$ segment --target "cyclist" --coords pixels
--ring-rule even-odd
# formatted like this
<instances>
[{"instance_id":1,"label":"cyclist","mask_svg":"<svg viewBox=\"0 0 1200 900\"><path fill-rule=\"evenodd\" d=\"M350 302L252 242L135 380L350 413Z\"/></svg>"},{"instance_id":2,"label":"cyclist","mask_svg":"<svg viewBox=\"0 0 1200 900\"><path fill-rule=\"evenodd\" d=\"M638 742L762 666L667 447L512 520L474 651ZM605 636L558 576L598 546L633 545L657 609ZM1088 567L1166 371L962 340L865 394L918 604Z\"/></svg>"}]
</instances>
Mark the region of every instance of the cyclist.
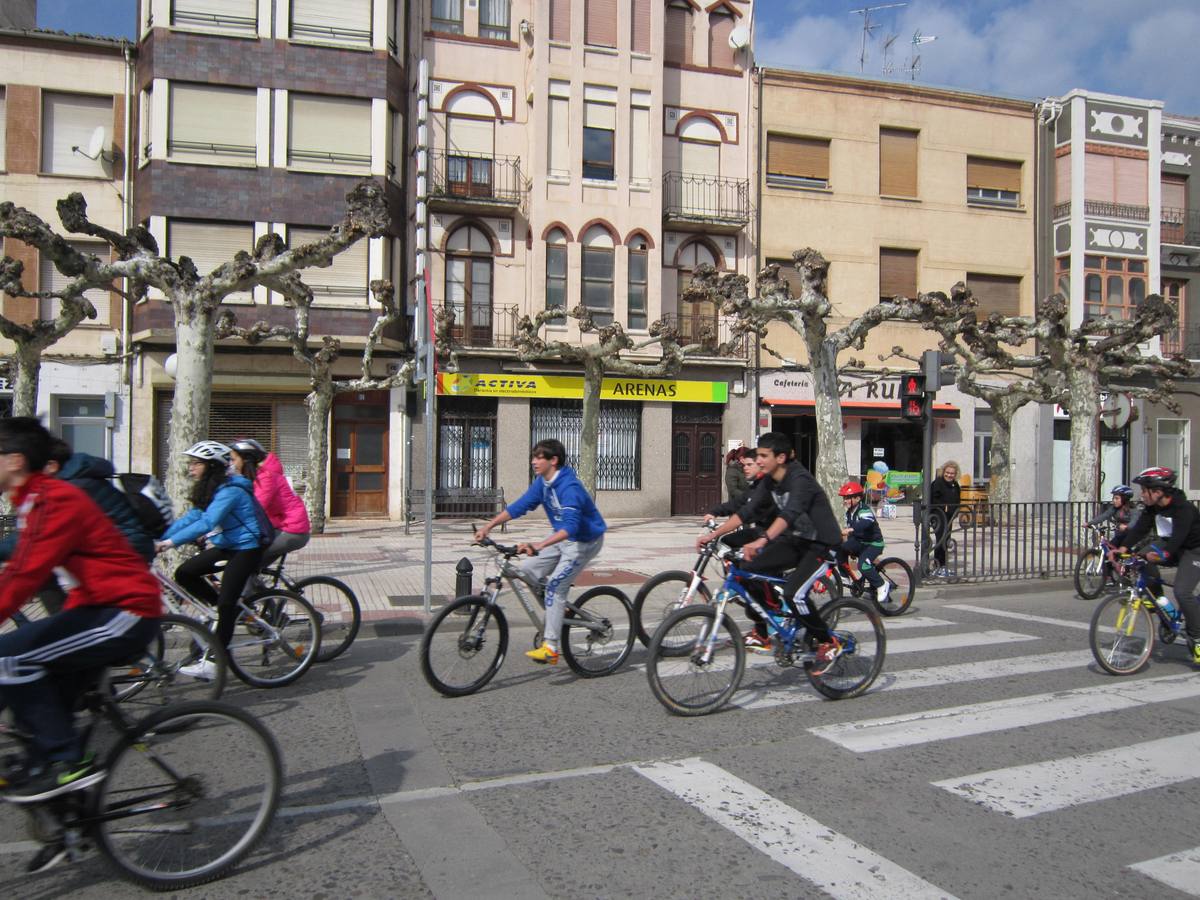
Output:
<instances>
[{"instance_id":1,"label":"cyclist","mask_svg":"<svg viewBox=\"0 0 1200 900\"><path fill-rule=\"evenodd\" d=\"M1139 509L1134 505L1133 490L1125 485L1116 485L1111 492L1111 503L1107 505L1094 517L1087 522L1088 526L1097 527L1106 522L1112 522L1115 529L1110 542L1113 547L1123 545L1128 529L1139 518ZM1110 572L1115 564L1115 552L1110 548L1105 565L1106 572Z\"/></svg>"},{"instance_id":2,"label":"cyclist","mask_svg":"<svg viewBox=\"0 0 1200 900\"><path fill-rule=\"evenodd\" d=\"M770 431L759 438L756 453L757 463L764 476L740 510L714 531L697 537L696 546L698 551L709 541L718 539L740 527L744 521L752 521L759 505L773 503L776 515L764 535L746 544L742 551L745 561L741 568L754 573L778 575L791 568L784 590L784 598L791 611L806 627L808 639L816 644L816 666L822 672L840 655L841 645L806 598L829 548L840 542L840 531L827 496L810 472L799 462L791 460L792 444L788 435Z\"/></svg>"},{"instance_id":3,"label":"cyclist","mask_svg":"<svg viewBox=\"0 0 1200 900\"><path fill-rule=\"evenodd\" d=\"M53 437L34 417L19 417L0 420L0 489L6 492L18 518L19 538L14 552L0 576L0 623L6 620L44 584L56 566L66 570L74 583L61 612L0 635L0 700L12 710L15 723L32 735L30 758L15 762L0 779L9 801L34 802L91 785L102 777L90 755L84 758L73 723L73 707L80 693L92 685L95 671L139 653L155 635L162 610L160 590L147 565L100 507L81 488L44 473ZM62 858L59 844L56 859L40 853L29 871L37 871Z\"/></svg>"},{"instance_id":4,"label":"cyclist","mask_svg":"<svg viewBox=\"0 0 1200 900\"><path fill-rule=\"evenodd\" d=\"M883 551L885 544L880 526L872 510L864 501L864 488L859 482L850 481L841 486L838 493L843 502L847 527L842 529L842 543L835 549L839 565L846 565L850 557L857 557L859 569L874 592L877 602L886 603L890 587L872 563Z\"/></svg>"},{"instance_id":5,"label":"cyclist","mask_svg":"<svg viewBox=\"0 0 1200 900\"><path fill-rule=\"evenodd\" d=\"M1176 474L1171 468L1155 466L1143 470L1132 482L1140 487L1145 511L1128 529L1118 552L1134 546L1149 535L1153 526L1160 539L1143 554L1148 563L1147 574L1156 581L1158 574L1155 563L1178 568L1174 588L1175 600L1185 619L1188 642L1193 662L1200 666L1200 601L1196 600L1195 591L1200 579L1200 515L1181 489L1175 488Z\"/></svg>"},{"instance_id":6,"label":"cyclist","mask_svg":"<svg viewBox=\"0 0 1200 900\"><path fill-rule=\"evenodd\" d=\"M159 551L205 539L210 546L183 562L175 571L175 580L192 595L218 609L217 636L222 646L228 646L232 638L237 616L236 605L248 578L260 569L264 550L252 486L244 476L227 474L231 459L230 447L216 441L204 440L187 449L189 475L195 482L191 494L192 508L169 527L156 546ZM204 659L179 670L195 678L212 678L216 665L210 660ZM205 576L217 570L224 563L219 594Z\"/></svg>"},{"instance_id":7,"label":"cyclist","mask_svg":"<svg viewBox=\"0 0 1200 900\"><path fill-rule=\"evenodd\" d=\"M275 529L275 538L263 554L262 566L266 567L285 554L303 548L309 542L311 531L310 521L303 502L294 491L284 475L281 462L274 453L269 453L256 439L240 438L230 445L233 470L253 483L255 497L263 508Z\"/></svg>"},{"instance_id":8,"label":"cyclist","mask_svg":"<svg viewBox=\"0 0 1200 900\"><path fill-rule=\"evenodd\" d=\"M725 459L725 470L724 481L728 496L728 502L732 503L749 489L752 481L757 475L757 467L753 466L754 460L754 453L751 449L744 447L739 447L727 452ZM751 471L747 471L746 460L749 459L753 467Z\"/></svg>"},{"instance_id":9,"label":"cyclist","mask_svg":"<svg viewBox=\"0 0 1200 900\"><path fill-rule=\"evenodd\" d=\"M571 468L566 466L567 456L563 444L553 438L535 443L531 453L531 464L536 478L524 494L475 532L475 541L482 541L494 527L519 517L539 506L543 506L554 532L540 542L519 544L519 550L533 558L522 565L525 573L545 580L544 601L546 609L542 645L524 654L536 664L557 664L559 657L559 642L568 594L576 578L602 548L607 527L592 499Z\"/></svg>"}]
</instances>

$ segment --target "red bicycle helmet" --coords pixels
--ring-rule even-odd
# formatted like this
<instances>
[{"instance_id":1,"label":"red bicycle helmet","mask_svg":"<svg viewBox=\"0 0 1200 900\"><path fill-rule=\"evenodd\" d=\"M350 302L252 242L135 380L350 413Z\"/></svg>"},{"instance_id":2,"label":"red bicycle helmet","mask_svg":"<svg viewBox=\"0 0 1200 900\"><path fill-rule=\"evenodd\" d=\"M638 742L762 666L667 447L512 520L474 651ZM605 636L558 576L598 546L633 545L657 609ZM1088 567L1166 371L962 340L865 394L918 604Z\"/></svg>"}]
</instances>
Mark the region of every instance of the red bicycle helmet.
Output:
<instances>
[{"instance_id":1,"label":"red bicycle helmet","mask_svg":"<svg viewBox=\"0 0 1200 900\"><path fill-rule=\"evenodd\" d=\"M859 482L849 481L840 487L838 493L842 498L849 497L864 495L864 488Z\"/></svg>"},{"instance_id":2,"label":"red bicycle helmet","mask_svg":"<svg viewBox=\"0 0 1200 900\"><path fill-rule=\"evenodd\" d=\"M1174 486L1177 478L1175 471L1166 467L1154 466L1145 469L1133 479L1133 483L1148 488L1166 489Z\"/></svg>"}]
</instances>

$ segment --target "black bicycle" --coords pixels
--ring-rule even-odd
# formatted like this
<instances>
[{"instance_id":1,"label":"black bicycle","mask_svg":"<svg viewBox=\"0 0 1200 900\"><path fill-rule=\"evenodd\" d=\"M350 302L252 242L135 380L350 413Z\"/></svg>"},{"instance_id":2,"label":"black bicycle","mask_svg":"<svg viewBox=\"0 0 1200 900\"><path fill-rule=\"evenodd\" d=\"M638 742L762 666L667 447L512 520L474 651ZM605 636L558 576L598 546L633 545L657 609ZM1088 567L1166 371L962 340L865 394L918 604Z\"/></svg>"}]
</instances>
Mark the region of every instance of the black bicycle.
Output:
<instances>
[{"instance_id":1,"label":"black bicycle","mask_svg":"<svg viewBox=\"0 0 1200 900\"><path fill-rule=\"evenodd\" d=\"M288 554L283 554L276 563L263 569L258 575L269 588L281 588L301 595L313 606L320 618L321 643L315 661L321 663L330 661L344 653L355 640L360 629L362 616L360 603L354 591L339 579L324 574L297 579L290 578L283 570Z\"/></svg>"}]
</instances>

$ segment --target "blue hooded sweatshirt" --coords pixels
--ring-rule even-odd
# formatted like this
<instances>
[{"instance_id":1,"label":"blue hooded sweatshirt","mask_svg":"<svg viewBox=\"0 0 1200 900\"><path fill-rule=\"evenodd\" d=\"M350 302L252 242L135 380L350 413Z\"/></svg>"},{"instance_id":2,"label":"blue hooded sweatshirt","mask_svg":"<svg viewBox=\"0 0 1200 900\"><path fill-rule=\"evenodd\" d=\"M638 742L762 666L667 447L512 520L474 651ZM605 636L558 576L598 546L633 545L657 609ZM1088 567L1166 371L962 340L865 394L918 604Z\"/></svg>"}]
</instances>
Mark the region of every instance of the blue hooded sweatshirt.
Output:
<instances>
[{"instance_id":1,"label":"blue hooded sweatshirt","mask_svg":"<svg viewBox=\"0 0 1200 900\"><path fill-rule=\"evenodd\" d=\"M173 523L163 536L162 540L170 540L177 545L189 543L208 534L209 543L215 547L238 550L257 548L261 543L252 485L249 480L239 475L231 475L216 490L207 508L203 510L193 508Z\"/></svg>"},{"instance_id":2,"label":"blue hooded sweatshirt","mask_svg":"<svg viewBox=\"0 0 1200 900\"><path fill-rule=\"evenodd\" d=\"M599 538L606 532L606 525L591 497L570 467L565 467L559 470L553 481L548 483L542 478L536 478L525 493L506 509L514 520L539 506L543 506L554 531L566 530L569 540L587 543Z\"/></svg>"}]
</instances>

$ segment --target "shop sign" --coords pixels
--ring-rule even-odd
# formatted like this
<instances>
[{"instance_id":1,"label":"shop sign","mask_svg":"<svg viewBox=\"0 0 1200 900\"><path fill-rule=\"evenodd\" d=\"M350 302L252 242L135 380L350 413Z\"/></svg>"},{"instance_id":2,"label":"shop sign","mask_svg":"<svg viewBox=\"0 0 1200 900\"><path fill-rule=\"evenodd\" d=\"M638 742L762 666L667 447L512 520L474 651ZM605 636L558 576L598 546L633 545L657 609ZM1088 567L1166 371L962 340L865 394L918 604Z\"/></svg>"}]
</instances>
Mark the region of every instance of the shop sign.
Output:
<instances>
[{"instance_id":1,"label":"shop sign","mask_svg":"<svg viewBox=\"0 0 1200 900\"><path fill-rule=\"evenodd\" d=\"M437 376L438 395L448 396L497 397L526 397L544 399L583 399L585 379L581 376L496 373L449 373L439 372ZM728 382L711 382L607 377L603 380L600 397L605 400L726 403L728 398Z\"/></svg>"},{"instance_id":2,"label":"shop sign","mask_svg":"<svg viewBox=\"0 0 1200 900\"><path fill-rule=\"evenodd\" d=\"M920 471L913 472L907 471L889 470L884 478L889 487L898 488L904 488L923 485L923 477Z\"/></svg>"},{"instance_id":3,"label":"shop sign","mask_svg":"<svg viewBox=\"0 0 1200 900\"><path fill-rule=\"evenodd\" d=\"M763 397L785 400L814 400L815 396L811 376L806 373L789 373L765 374L761 376L760 391ZM899 376L877 380L865 381L846 379L839 379L838 386L839 397L843 400L899 400Z\"/></svg>"}]
</instances>

